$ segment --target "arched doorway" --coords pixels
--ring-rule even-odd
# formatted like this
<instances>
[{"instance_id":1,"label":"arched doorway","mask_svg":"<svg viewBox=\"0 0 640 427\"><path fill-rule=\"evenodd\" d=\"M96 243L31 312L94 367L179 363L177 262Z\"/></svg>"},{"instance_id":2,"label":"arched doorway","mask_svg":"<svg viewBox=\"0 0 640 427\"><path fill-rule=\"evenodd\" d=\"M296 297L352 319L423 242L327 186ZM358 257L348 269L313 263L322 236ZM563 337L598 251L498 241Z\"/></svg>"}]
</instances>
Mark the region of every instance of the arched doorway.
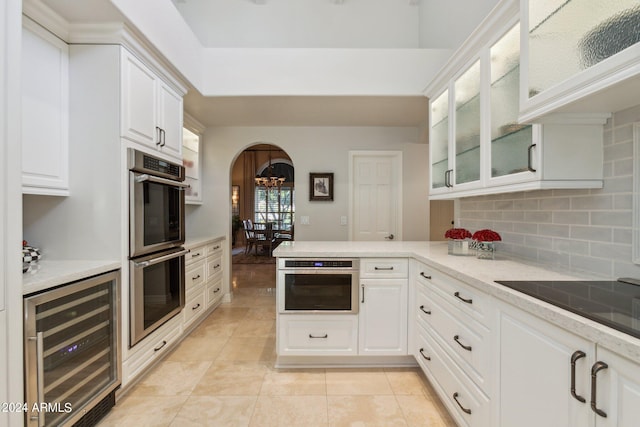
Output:
<instances>
[{"instance_id":1,"label":"arched doorway","mask_svg":"<svg viewBox=\"0 0 640 427\"><path fill-rule=\"evenodd\" d=\"M285 151L275 145L262 143L250 146L240 153L232 166L231 174L232 214L232 240L231 283L234 291L240 286L246 286L245 280L251 279L251 286L262 287L275 287L275 261L270 252L283 241L294 239L295 186L294 177L294 167L291 159ZM249 221L259 238L268 240L250 241L251 237L245 228ZM261 269L265 269L264 275L256 274Z\"/></svg>"}]
</instances>

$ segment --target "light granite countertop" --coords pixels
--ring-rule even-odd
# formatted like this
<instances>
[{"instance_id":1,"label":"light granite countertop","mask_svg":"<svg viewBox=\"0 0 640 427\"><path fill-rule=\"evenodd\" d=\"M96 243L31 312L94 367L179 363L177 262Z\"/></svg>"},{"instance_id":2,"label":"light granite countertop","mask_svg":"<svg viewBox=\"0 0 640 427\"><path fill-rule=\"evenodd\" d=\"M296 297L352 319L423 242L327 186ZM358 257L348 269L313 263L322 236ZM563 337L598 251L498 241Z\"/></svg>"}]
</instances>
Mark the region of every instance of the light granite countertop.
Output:
<instances>
[{"instance_id":1,"label":"light granite countertop","mask_svg":"<svg viewBox=\"0 0 640 427\"><path fill-rule=\"evenodd\" d=\"M185 240L184 246L189 249L199 246L204 245L218 241L224 240L226 238L223 236L198 236L196 237L190 237Z\"/></svg>"},{"instance_id":2,"label":"light granite countertop","mask_svg":"<svg viewBox=\"0 0 640 427\"><path fill-rule=\"evenodd\" d=\"M395 241L388 242L319 241L315 242L284 242L274 252L274 256L283 258L346 257L362 258L371 257L402 257L412 258L451 276L494 297L608 348L635 361L640 361L640 339L629 335L496 283L495 280L616 280L610 277L598 277L577 272L568 272L560 265L549 265L533 264L511 258L498 252L495 260L484 260L471 256L453 256L447 254L447 242L427 242Z\"/></svg>"},{"instance_id":3,"label":"light granite countertop","mask_svg":"<svg viewBox=\"0 0 640 427\"><path fill-rule=\"evenodd\" d=\"M121 268L121 262L113 260L42 260L38 264L31 267L30 270L23 274L23 295L27 295L45 290L107 272L119 269Z\"/></svg>"}]
</instances>

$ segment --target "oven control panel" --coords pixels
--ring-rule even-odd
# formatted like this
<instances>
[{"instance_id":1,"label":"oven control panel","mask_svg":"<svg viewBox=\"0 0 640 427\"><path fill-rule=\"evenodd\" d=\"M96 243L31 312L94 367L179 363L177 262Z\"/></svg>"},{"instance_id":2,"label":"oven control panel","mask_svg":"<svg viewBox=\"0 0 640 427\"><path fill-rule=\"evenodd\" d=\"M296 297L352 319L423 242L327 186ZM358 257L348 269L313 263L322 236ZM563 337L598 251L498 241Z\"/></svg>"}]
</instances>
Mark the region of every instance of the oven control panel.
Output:
<instances>
[{"instance_id":1,"label":"oven control panel","mask_svg":"<svg viewBox=\"0 0 640 427\"><path fill-rule=\"evenodd\" d=\"M284 260L284 267L287 268L350 268L357 268L357 260L334 259L336 260L319 260L297 259Z\"/></svg>"}]
</instances>

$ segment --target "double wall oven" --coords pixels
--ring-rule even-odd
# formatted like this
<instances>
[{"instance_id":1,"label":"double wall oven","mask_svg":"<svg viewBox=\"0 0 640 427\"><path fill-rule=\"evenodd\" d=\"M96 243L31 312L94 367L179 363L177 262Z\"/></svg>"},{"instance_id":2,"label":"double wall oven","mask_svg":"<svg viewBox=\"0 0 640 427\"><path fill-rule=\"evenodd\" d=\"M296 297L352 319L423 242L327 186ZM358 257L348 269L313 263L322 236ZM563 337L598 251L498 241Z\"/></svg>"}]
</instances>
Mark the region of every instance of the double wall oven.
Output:
<instances>
[{"instance_id":1,"label":"double wall oven","mask_svg":"<svg viewBox=\"0 0 640 427\"><path fill-rule=\"evenodd\" d=\"M185 175L183 166L150 155L134 149L128 149L130 229L129 248L130 270L130 334L129 345L133 346L168 320L180 312L185 304L185 255L188 251L182 247L185 240L185 189L189 186L183 183Z\"/></svg>"}]
</instances>

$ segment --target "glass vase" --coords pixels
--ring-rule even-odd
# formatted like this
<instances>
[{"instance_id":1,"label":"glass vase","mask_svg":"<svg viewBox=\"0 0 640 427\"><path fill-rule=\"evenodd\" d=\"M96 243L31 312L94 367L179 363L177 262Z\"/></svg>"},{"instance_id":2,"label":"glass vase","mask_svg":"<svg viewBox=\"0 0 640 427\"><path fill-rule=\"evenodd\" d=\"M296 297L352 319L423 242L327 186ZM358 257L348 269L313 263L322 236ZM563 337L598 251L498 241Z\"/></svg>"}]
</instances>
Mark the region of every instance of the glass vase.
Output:
<instances>
[{"instance_id":1,"label":"glass vase","mask_svg":"<svg viewBox=\"0 0 640 427\"><path fill-rule=\"evenodd\" d=\"M472 254L469 247L469 241L465 239L454 239L448 241L448 254L451 255L462 256L466 256Z\"/></svg>"},{"instance_id":2,"label":"glass vase","mask_svg":"<svg viewBox=\"0 0 640 427\"><path fill-rule=\"evenodd\" d=\"M476 255L478 259L489 259L493 260L495 257L495 242L491 241L475 241L473 245Z\"/></svg>"}]
</instances>

